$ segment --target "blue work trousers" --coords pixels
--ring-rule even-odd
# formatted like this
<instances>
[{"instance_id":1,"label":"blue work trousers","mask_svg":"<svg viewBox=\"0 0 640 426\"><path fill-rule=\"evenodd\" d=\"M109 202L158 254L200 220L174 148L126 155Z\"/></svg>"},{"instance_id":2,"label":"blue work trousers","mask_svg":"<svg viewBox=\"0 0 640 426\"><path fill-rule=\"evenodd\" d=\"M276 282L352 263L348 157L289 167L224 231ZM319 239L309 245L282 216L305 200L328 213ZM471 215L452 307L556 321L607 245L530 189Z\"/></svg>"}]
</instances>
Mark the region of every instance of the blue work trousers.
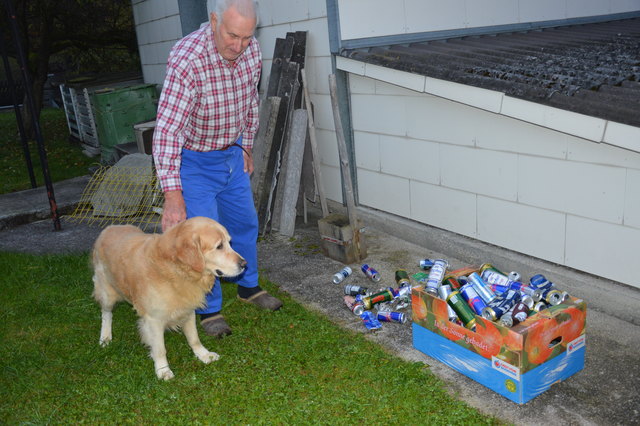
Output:
<instances>
[{"instance_id":1,"label":"blue work trousers","mask_svg":"<svg viewBox=\"0 0 640 426\"><path fill-rule=\"evenodd\" d=\"M251 190L249 173L244 172L243 150L238 146L233 146L228 149L205 152L199 152L183 149L180 174L183 188L183 196L185 201L187 217L204 216L214 219L226 227L231 237L231 245L247 262L247 268L242 274L231 280L242 286L250 288L258 286L257 251L258 221ZM206 307L195 311L198 314L219 312L222 308L222 292L219 279L217 278L212 290L206 297Z\"/></svg>"}]
</instances>

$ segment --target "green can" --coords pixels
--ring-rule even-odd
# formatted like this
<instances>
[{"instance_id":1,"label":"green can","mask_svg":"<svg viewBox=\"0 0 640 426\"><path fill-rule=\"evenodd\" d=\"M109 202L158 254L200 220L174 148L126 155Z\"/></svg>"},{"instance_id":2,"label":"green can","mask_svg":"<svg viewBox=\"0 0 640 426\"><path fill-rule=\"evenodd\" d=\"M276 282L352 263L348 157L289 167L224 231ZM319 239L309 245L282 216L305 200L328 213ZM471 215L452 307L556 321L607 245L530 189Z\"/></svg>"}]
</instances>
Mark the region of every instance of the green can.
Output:
<instances>
[{"instance_id":1,"label":"green can","mask_svg":"<svg viewBox=\"0 0 640 426\"><path fill-rule=\"evenodd\" d=\"M402 269L400 269L395 271L395 279L399 287L408 286L406 285L411 285L410 279L406 270Z\"/></svg>"},{"instance_id":2,"label":"green can","mask_svg":"<svg viewBox=\"0 0 640 426\"><path fill-rule=\"evenodd\" d=\"M466 328L473 330L475 329L476 323L475 313L467 303L462 297L459 291L454 291L448 296L446 300L448 304L456 313L458 317L462 322Z\"/></svg>"},{"instance_id":3,"label":"green can","mask_svg":"<svg viewBox=\"0 0 640 426\"><path fill-rule=\"evenodd\" d=\"M450 275L444 277L443 281L443 285L447 285L446 284L450 285L452 290L458 290L461 286L459 282L454 276Z\"/></svg>"},{"instance_id":4,"label":"green can","mask_svg":"<svg viewBox=\"0 0 640 426\"><path fill-rule=\"evenodd\" d=\"M380 303L394 300L395 296L394 296L393 292L388 289L384 289L386 290L381 291L370 296L366 296L361 299L365 307L365 309L370 310L374 307L373 306Z\"/></svg>"}]
</instances>

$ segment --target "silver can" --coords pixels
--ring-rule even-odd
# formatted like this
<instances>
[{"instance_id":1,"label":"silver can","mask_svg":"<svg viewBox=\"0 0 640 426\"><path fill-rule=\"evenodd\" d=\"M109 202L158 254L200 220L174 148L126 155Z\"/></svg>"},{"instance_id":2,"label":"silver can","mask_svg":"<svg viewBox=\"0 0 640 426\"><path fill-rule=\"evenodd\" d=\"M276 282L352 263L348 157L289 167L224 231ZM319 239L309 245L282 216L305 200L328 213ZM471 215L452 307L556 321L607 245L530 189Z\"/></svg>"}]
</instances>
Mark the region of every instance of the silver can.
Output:
<instances>
[{"instance_id":1,"label":"silver can","mask_svg":"<svg viewBox=\"0 0 640 426\"><path fill-rule=\"evenodd\" d=\"M497 297L496 295L490 288L477 272L472 272L468 277L469 281L473 286L483 300L488 304Z\"/></svg>"},{"instance_id":2,"label":"silver can","mask_svg":"<svg viewBox=\"0 0 640 426\"><path fill-rule=\"evenodd\" d=\"M356 315L358 316L362 314L365 310L364 305L360 302L356 301L356 299L352 296L345 295L344 298L344 302L347 307Z\"/></svg>"},{"instance_id":3,"label":"silver can","mask_svg":"<svg viewBox=\"0 0 640 426\"><path fill-rule=\"evenodd\" d=\"M442 300L446 301L448 297L452 292L452 287L448 284L444 284L439 287L437 291L439 296ZM450 305L448 304L447 303L448 311L449 321L454 321L458 319L457 315Z\"/></svg>"},{"instance_id":4,"label":"silver can","mask_svg":"<svg viewBox=\"0 0 640 426\"><path fill-rule=\"evenodd\" d=\"M346 278L352 274L352 270L349 266L345 266L342 270L333 275L333 282L334 284L338 284L340 283Z\"/></svg>"},{"instance_id":5,"label":"silver can","mask_svg":"<svg viewBox=\"0 0 640 426\"><path fill-rule=\"evenodd\" d=\"M445 273L449 263L445 260L439 259L434 261L434 263L430 270L425 288L427 292L437 297L438 292L438 288L441 284L444 278Z\"/></svg>"}]
</instances>

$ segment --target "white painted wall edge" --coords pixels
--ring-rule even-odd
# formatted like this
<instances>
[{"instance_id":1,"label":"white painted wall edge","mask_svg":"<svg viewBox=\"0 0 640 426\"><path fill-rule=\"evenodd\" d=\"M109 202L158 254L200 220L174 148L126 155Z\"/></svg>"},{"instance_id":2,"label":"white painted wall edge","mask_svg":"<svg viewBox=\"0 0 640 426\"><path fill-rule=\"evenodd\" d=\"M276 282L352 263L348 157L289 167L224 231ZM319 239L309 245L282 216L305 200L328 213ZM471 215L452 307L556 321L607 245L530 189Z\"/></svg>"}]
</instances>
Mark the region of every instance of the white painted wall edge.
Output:
<instances>
[{"instance_id":1,"label":"white painted wall edge","mask_svg":"<svg viewBox=\"0 0 640 426\"><path fill-rule=\"evenodd\" d=\"M640 128L569 111L511 97L499 92L397 70L337 56L336 67L343 71L392 84L418 92L429 94L516 119L595 142L608 144L640 153Z\"/></svg>"}]
</instances>

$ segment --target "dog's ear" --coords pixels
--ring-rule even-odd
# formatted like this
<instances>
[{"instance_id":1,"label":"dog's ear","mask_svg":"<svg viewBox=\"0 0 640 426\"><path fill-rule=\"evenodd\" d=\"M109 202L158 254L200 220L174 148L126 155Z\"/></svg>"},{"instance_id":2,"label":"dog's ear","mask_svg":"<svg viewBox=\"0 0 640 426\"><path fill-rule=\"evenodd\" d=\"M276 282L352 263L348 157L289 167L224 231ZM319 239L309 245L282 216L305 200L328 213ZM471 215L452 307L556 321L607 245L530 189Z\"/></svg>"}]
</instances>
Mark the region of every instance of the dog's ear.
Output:
<instances>
[{"instance_id":1,"label":"dog's ear","mask_svg":"<svg viewBox=\"0 0 640 426\"><path fill-rule=\"evenodd\" d=\"M200 273L204 272L205 264L204 256L201 247L200 235L194 231L190 233L186 233L179 238L176 245L176 256L178 260L189 267L196 272Z\"/></svg>"}]
</instances>

